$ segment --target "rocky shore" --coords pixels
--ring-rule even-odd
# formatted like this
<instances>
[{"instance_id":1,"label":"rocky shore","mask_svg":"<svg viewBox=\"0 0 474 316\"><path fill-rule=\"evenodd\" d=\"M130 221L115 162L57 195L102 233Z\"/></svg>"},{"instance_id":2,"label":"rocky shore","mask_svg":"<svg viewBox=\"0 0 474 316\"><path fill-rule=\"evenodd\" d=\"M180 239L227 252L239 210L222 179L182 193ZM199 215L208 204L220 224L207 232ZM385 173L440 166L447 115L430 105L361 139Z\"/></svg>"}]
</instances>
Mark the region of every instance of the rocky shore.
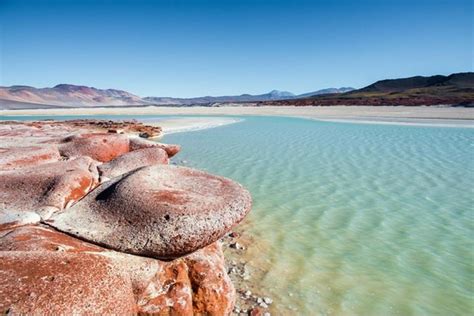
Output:
<instances>
[{"instance_id":1,"label":"rocky shore","mask_svg":"<svg viewBox=\"0 0 474 316\"><path fill-rule=\"evenodd\" d=\"M138 314L171 315L229 315L234 312L255 315L266 315L265 308L272 303L270 298L258 297L249 292L237 293L231 278L234 274L245 274L244 268L234 261L226 265L222 245L238 251L243 247L233 240L237 238L233 229L251 209L251 195L238 183L194 169L169 164L169 158L178 153L181 147L146 140L160 135L162 129L133 121L123 122L88 120L75 121L7 122L0 123L0 302L0 311L5 314ZM244 312L235 302L245 296L256 302Z\"/></svg>"}]
</instances>

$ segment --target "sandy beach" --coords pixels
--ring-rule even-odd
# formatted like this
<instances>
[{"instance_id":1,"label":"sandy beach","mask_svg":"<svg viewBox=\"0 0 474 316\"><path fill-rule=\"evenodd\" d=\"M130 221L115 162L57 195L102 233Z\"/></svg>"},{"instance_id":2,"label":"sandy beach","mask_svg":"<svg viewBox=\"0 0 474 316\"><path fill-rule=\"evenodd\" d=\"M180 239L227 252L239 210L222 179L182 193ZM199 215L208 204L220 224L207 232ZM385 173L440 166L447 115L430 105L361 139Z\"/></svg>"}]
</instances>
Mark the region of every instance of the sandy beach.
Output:
<instances>
[{"instance_id":1,"label":"sandy beach","mask_svg":"<svg viewBox=\"0 0 474 316\"><path fill-rule=\"evenodd\" d=\"M470 108L455 107L402 107L382 106L378 107L364 106L305 107L281 106L249 107L236 106L214 107L152 107L96 108L47 109L27 110L0 110L0 116L22 116L63 115L191 115L195 116L206 115L245 115L268 116L285 116L300 117L321 120L348 122L393 124L468 127L474 127L474 109ZM166 133L195 129L208 128L230 123L221 118L215 122L209 119L199 120L180 120L171 119L166 122L161 121Z\"/></svg>"}]
</instances>

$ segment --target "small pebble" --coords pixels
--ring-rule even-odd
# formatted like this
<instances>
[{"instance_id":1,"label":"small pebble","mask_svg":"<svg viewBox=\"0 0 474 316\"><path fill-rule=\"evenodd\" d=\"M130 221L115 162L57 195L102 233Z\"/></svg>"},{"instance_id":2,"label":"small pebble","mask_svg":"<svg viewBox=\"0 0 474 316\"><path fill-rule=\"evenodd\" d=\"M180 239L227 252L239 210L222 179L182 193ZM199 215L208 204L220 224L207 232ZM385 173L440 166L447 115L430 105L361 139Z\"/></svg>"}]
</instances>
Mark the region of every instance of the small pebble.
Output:
<instances>
[{"instance_id":1,"label":"small pebble","mask_svg":"<svg viewBox=\"0 0 474 316\"><path fill-rule=\"evenodd\" d=\"M253 293L249 290L248 290L244 293L246 297L250 297L252 294Z\"/></svg>"},{"instance_id":2,"label":"small pebble","mask_svg":"<svg viewBox=\"0 0 474 316\"><path fill-rule=\"evenodd\" d=\"M241 250L245 249L245 247L241 245L237 242L229 244L229 247L236 249L241 249Z\"/></svg>"},{"instance_id":3,"label":"small pebble","mask_svg":"<svg viewBox=\"0 0 474 316\"><path fill-rule=\"evenodd\" d=\"M263 303L263 299L259 297L257 299L257 303L259 304Z\"/></svg>"},{"instance_id":4,"label":"small pebble","mask_svg":"<svg viewBox=\"0 0 474 316\"><path fill-rule=\"evenodd\" d=\"M236 238L240 236L240 234L236 232L232 232L227 235L232 238Z\"/></svg>"},{"instance_id":5,"label":"small pebble","mask_svg":"<svg viewBox=\"0 0 474 316\"><path fill-rule=\"evenodd\" d=\"M273 300L272 299L268 297L264 297L263 300L265 303L269 305L273 303Z\"/></svg>"},{"instance_id":6,"label":"small pebble","mask_svg":"<svg viewBox=\"0 0 474 316\"><path fill-rule=\"evenodd\" d=\"M262 302L258 305L263 308L268 308L268 305L266 303Z\"/></svg>"}]
</instances>

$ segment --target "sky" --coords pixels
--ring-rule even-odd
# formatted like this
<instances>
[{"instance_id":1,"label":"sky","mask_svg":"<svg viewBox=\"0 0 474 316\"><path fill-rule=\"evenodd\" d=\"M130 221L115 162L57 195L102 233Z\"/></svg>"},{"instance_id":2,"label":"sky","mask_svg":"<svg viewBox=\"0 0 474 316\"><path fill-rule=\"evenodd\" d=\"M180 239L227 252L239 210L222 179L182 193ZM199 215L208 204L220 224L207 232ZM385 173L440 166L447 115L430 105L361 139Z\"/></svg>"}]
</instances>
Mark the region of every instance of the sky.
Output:
<instances>
[{"instance_id":1,"label":"sky","mask_svg":"<svg viewBox=\"0 0 474 316\"><path fill-rule=\"evenodd\" d=\"M471 0L397 0L326 1L290 0L286 1L270 0L170 0L166 1L84 0L0 0L0 86L27 85L38 87L50 87L60 83L78 84L100 88L122 89L141 96L166 96L185 97L209 95L260 94L275 89L302 93L330 87L349 86L359 88L381 79L473 71L473 5Z\"/></svg>"}]
</instances>

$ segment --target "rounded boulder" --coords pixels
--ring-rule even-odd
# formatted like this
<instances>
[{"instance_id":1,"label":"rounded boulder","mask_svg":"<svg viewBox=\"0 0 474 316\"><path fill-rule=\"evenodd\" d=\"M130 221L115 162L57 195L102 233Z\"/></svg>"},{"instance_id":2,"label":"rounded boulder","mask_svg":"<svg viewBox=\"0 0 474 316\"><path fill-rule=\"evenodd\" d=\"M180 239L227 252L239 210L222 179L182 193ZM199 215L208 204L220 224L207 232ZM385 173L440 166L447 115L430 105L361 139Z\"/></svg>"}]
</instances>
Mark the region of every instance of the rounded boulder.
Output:
<instances>
[{"instance_id":1,"label":"rounded boulder","mask_svg":"<svg viewBox=\"0 0 474 316\"><path fill-rule=\"evenodd\" d=\"M163 259L172 259L193 252L218 240L236 224L242 220L251 208L251 194L239 184L229 179L189 168L166 165L155 165L138 169L103 184L69 209L63 212L55 214L47 223L60 230L97 244L123 252Z\"/></svg>"}]
</instances>

